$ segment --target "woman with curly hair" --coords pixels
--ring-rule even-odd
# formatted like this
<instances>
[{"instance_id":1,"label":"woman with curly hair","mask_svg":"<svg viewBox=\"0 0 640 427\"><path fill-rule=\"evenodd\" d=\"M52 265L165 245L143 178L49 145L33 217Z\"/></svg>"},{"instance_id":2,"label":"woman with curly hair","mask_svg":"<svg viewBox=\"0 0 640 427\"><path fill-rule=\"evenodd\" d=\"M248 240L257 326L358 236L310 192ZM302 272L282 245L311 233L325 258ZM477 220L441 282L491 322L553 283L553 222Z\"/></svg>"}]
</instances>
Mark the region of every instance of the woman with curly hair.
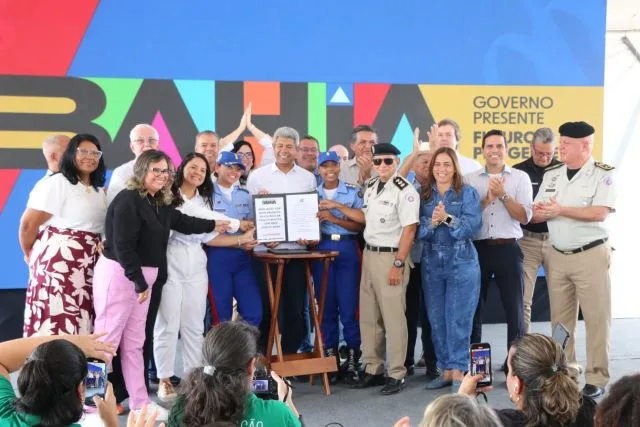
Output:
<instances>
[{"instance_id":1,"label":"woman with curly hair","mask_svg":"<svg viewBox=\"0 0 640 427\"><path fill-rule=\"evenodd\" d=\"M129 396L129 408L137 412L150 401L144 380L143 346L145 338L145 325L152 287L157 277L159 267L166 263L166 252L170 229L186 234L195 234L216 231L225 232L229 221L206 220L185 215L176 209L171 185L173 181L173 166L168 156L161 151L149 150L139 155L134 166L134 175L128 184L128 189L119 192L108 208L105 228L106 241L103 253L96 264L93 293L96 316L95 328L109 332L105 340L119 344L123 377ZM166 410L157 406L159 420L166 419Z\"/></svg>"}]
</instances>

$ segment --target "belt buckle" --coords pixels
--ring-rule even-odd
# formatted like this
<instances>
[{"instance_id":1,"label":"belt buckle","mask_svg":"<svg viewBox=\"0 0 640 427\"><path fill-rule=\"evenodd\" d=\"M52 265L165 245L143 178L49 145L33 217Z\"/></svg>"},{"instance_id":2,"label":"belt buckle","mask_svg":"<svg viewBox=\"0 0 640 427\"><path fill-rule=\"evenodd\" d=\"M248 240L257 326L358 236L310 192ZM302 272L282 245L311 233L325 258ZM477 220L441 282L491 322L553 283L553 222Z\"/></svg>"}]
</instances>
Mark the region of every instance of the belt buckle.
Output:
<instances>
[{"instance_id":1,"label":"belt buckle","mask_svg":"<svg viewBox=\"0 0 640 427\"><path fill-rule=\"evenodd\" d=\"M340 234L331 234L331 240L334 241L340 241L341 237Z\"/></svg>"}]
</instances>

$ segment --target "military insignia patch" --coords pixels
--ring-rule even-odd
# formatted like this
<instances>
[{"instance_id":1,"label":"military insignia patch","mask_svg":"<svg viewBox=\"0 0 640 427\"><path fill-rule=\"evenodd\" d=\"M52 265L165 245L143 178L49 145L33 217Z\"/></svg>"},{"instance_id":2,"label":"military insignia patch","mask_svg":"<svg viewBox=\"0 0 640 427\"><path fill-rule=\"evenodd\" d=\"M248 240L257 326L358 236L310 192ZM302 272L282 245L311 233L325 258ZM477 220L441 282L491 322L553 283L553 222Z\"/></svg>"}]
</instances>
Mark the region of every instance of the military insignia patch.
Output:
<instances>
[{"instance_id":1,"label":"military insignia patch","mask_svg":"<svg viewBox=\"0 0 640 427\"><path fill-rule=\"evenodd\" d=\"M598 162L597 161L593 164L597 167L602 169L606 171L610 171L616 168L614 168L614 167L604 163Z\"/></svg>"},{"instance_id":2,"label":"military insignia patch","mask_svg":"<svg viewBox=\"0 0 640 427\"><path fill-rule=\"evenodd\" d=\"M408 186L409 184L407 181L402 178L398 176L397 176L393 179L393 183L401 190L402 190Z\"/></svg>"}]
</instances>

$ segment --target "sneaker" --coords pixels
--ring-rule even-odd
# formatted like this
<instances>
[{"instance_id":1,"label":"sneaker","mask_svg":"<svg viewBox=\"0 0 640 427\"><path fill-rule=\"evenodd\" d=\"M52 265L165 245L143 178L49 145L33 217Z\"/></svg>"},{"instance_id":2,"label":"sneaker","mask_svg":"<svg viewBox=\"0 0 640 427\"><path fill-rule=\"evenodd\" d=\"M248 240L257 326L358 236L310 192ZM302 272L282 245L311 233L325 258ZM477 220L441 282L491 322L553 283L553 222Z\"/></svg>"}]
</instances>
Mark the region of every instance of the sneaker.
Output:
<instances>
[{"instance_id":1,"label":"sneaker","mask_svg":"<svg viewBox=\"0 0 640 427\"><path fill-rule=\"evenodd\" d=\"M385 386L381 389L380 393L383 395L390 395L398 393L404 388L404 379L395 379L390 377L385 379Z\"/></svg>"},{"instance_id":2,"label":"sneaker","mask_svg":"<svg viewBox=\"0 0 640 427\"><path fill-rule=\"evenodd\" d=\"M336 358L336 371L328 373L329 383L333 385L337 383L340 377L340 373L339 368L340 368L339 361L338 348L326 348L325 351L325 357L330 358Z\"/></svg>"},{"instance_id":3,"label":"sneaker","mask_svg":"<svg viewBox=\"0 0 640 427\"><path fill-rule=\"evenodd\" d=\"M167 381L160 381L158 389L157 395L160 400L165 403L171 403L177 398L177 394L172 383Z\"/></svg>"},{"instance_id":4,"label":"sneaker","mask_svg":"<svg viewBox=\"0 0 640 427\"><path fill-rule=\"evenodd\" d=\"M152 402L147 405L147 417L155 412L157 413L156 421L159 422L167 421L168 417L168 410L157 404ZM140 415L143 409L139 409L131 411L136 415L136 420Z\"/></svg>"}]
</instances>

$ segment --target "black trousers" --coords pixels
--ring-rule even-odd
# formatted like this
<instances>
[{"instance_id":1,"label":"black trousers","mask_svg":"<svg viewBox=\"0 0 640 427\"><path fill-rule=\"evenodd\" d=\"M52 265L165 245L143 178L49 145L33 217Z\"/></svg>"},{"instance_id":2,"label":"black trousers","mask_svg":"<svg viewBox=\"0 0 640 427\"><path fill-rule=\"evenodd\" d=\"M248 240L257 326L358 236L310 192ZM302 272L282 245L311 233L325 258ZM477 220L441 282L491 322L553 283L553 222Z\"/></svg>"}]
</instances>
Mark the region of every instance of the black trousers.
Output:
<instances>
[{"instance_id":1,"label":"black trousers","mask_svg":"<svg viewBox=\"0 0 640 427\"><path fill-rule=\"evenodd\" d=\"M471 339L472 344L482 342L482 308L487 296L489 284L494 277L498 289L502 305L505 312L507 325L507 347L524 334L524 322L523 299L524 286L523 275L523 254L517 241L511 244L491 245L484 241L475 241L475 245L478 253L481 272L481 291L477 309L474 318Z\"/></svg>"},{"instance_id":2,"label":"black trousers","mask_svg":"<svg viewBox=\"0 0 640 427\"><path fill-rule=\"evenodd\" d=\"M145 370L151 369L155 372L155 363L153 353L153 334L155 322L160 305L163 287L166 281L167 275L166 265L159 267L158 278L153 285L145 327L145 342L143 346L143 354ZM113 371L108 375L108 380L112 383L115 397L117 402L121 402L129 397L122 374L121 361L118 353L112 361L112 367ZM145 372L145 381L148 389L148 379L147 372Z\"/></svg>"},{"instance_id":3,"label":"black trousers","mask_svg":"<svg viewBox=\"0 0 640 427\"><path fill-rule=\"evenodd\" d=\"M278 316L282 347L284 354L293 354L297 352L305 336L304 310L306 293L306 280L304 264L302 260L291 260L284 266L282 288ZM263 314L260 329L261 334L260 347L267 355L267 342L271 318L267 282L264 265L261 261L254 257L253 266L256 278L259 284L263 309ZM270 269L274 287L276 282L277 266L272 265Z\"/></svg>"},{"instance_id":4,"label":"black trousers","mask_svg":"<svg viewBox=\"0 0 640 427\"><path fill-rule=\"evenodd\" d=\"M431 336L431 326L429 322L422 291L421 263L416 263L414 267L410 271L410 275L406 293L406 315L408 334L408 339L407 354L405 362L405 366L409 366L414 365L415 344L417 339L417 328L419 324L421 328L421 338L424 357L426 365L436 364L436 358Z\"/></svg>"}]
</instances>

